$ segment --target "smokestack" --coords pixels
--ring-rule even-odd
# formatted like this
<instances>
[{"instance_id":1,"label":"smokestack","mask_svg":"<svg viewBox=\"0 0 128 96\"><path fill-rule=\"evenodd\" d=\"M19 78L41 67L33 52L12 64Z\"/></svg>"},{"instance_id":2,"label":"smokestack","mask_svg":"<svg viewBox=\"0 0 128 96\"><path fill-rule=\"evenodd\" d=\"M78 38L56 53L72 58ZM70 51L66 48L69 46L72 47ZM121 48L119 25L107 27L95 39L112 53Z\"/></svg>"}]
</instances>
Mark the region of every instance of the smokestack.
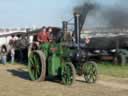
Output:
<instances>
[{"instance_id":1,"label":"smokestack","mask_svg":"<svg viewBox=\"0 0 128 96\"><path fill-rule=\"evenodd\" d=\"M75 43L76 43L79 49L80 45L80 15L77 11L77 13L74 13L74 26L75 30L74 31L75 39Z\"/></svg>"},{"instance_id":2,"label":"smokestack","mask_svg":"<svg viewBox=\"0 0 128 96\"><path fill-rule=\"evenodd\" d=\"M68 22L67 21L63 21L62 23L63 27L62 25L63 31L65 33L66 33L68 28Z\"/></svg>"},{"instance_id":3,"label":"smokestack","mask_svg":"<svg viewBox=\"0 0 128 96\"><path fill-rule=\"evenodd\" d=\"M97 7L97 4L87 1L84 1L82 5L81 4L78 6L74 6L76 7L72 10L76 13L79 13L80 14L79 18L80 17L79 22L80 26L79 24L80 28L79 30L81 31L83 26L85 22L85 20L90 11L94 11Z\"/></svg>"},{"instance_id":4,"label":"smokestack","mask_svg":"<svg viewBox=\"0 0 128 96\"><path fill-rule=\"evenodd\" d=\"M65 41L69 39L68 37L67 39L68 29L68 22L67 21L63 21L62 23L62 27L63 29L62 30L64 34L64 39L63 37L64 41Z\"/></svg>"}]
</instances>

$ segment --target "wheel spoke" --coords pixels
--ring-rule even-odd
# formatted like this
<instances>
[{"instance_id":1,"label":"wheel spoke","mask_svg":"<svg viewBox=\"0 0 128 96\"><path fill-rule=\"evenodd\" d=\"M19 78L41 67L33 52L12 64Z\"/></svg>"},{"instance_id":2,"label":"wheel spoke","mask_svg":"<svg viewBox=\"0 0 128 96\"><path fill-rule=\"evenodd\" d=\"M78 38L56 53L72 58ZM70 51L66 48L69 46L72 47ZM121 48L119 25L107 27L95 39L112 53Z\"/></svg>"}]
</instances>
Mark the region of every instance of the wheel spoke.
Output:
<instances>
[{"instance_id":1,"label":"wheel spoke","mask_svg":"<svg viewBox=\"0 0 128 96\"><path fill-rule=\"evenodd\" d=\"M36 69L35 73L35 77L37 80L38 77L38 73Z\"/></svg>"},{"instance_id":2,"label":"wheel spoke","mask_svg":"<svg viewBox=\"0 0 128 96\"><path fill-rule=\"evenodd\" d=\"M41 66L39 57L36 57L36 61L35 59L36 63L36 67L37 75L39 76L41 71L40 68L41 70L40 64Z\"/></svg>"},{"instance_id":3,"label":"wheel spoke","mask_svg":"<svg viewBox=\"0 0 128 96\"><path fill-rule=\"evenodd\" d=\"M29 62L31 66L34 64L32 57L32 55L29 59Z\"/></svg>"},{"instance_id":4,"label":"wheel spoke","mask_svg":"<svg viewBox=\"0 0 128 96\"><path fill-rule=\"evenodd\" d=\"M91 83L95 82L96 81L97 71L95 64L91 62L89 62L83 65L83 69L85 80L86 82Z\"/></svg>"},{"instance_id":5,"label":"wheel spoke","mask_svg":"<svg viewBox=\"0 0 128 96\"><path fill-rule=\"evenodd\" d=\"M69 63L68 63L64 65L64 70L62 78L64 79L62 79L65 85L71 85L73 82L75 78L75 70L74 66Z\"/></svg>"},{"instance_id":6,"label":"wheel spoke","mask_svg":"<svg viewBox=\"0 0 128 96\"><path fill-rule=\"evenodd\" d=\"M33 54L30 58L29 60L31 64L31 72L32 70L31 75L32 73L33 77L35 80L38 79L39 74L38 76L38 74L39 70L38 72L39 69L37 67L39 62L38 61L37 62L38 58L36 54Z\"/></svg>"},{"instance_id":7,"label":"wheel spoke","mask_svg":"<svg viewBox=\"0 0 128 96\"><path fill-rule=\"evenodd\" d=\"M45 67L46 68L45 60L45 56L43 52L41 51L40 51L36 50L38 51L33 51L29 56L29 64L28 65L29 69L29 73L31 80L36 80L41 81L45 80L45 75L46 71ZM42 69L43 67L43 71Z\"/></svg>"}]
</instances>

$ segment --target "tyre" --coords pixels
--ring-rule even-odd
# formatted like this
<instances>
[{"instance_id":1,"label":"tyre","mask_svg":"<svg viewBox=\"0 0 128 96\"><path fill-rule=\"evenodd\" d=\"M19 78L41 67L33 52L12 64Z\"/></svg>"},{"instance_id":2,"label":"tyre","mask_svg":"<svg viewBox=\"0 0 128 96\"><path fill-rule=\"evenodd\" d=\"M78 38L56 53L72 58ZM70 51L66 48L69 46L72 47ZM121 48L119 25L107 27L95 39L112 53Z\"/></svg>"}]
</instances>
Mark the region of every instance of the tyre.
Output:
<instances>
[{"instance_id":1,"label":"tyre","mask_svg":"<svg viewBox=\"0 0 128 96\"><path fill-rule=\"evenodd\" d=\"M64 85L70 85L74 83L76 74L75 68L73 64L71 63L65 63L63 70L62 76L62 80Z\"/></svg>"},{"instance_id":2,"label":"tyre","mask_svg":"<svg viewBox=\"0 0 128 96\"><path fill-rule=\"evenodd\" d=\"M44 53L41 51L37 50L37 51L30 52L32 53L30 54L28 63L29 75L31 80L44 81L46 76L46 59Z\"/></svg>"},{"instance_id":3,"label":"tyre","mask_svg":"<svg viewBox=\"0 0 128 96\"><path fill-rule=\"evenodd\" d=\"M28 58L29 56L30 55L32 51L37 50L38 50L38 46L35 42L31 44L28 46Z\"/></svg>"},{"instance_id":4,"label":"tyre","mask_svg":"<svg viewBox=\"0 0 128 96\"><path fill-rule=\"evenodd\" d=\"M118 55L114 57L114 62L113 60L114 64L117 64L123 66L126 64L126 56L122 54L118 54Z\"/></svg>"},{"instance_id":5,"label":"tyre","mask_svg":"<svg viewBox=\"0 0 128 96\"><path fill-rule=\"evenodd\" d=\"M90 83L95 83L97 79L97 66L95 62L90 61L86 62L83 66L83 72L85 80L85 82Z\"/></svg>"}]
</instances>

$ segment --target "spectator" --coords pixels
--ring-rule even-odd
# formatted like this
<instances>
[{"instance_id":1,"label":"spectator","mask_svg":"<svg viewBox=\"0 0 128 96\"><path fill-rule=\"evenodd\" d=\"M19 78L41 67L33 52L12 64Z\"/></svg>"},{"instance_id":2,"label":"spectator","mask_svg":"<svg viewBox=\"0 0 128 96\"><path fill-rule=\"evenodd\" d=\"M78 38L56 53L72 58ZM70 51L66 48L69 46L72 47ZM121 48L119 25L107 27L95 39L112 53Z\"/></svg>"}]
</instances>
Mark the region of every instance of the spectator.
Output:
<instances>
[{"instance_id":1,"label":"spectator","mask_svg":"<svg viewBox=\"0 0 128 96\"><path fill-rule=\"evenodd\" d=\"M14 64L15 56L15 49L13 48L11 48L11 64Z\"/></svg>"},{"instance_id":2,"label":"spectator","mask_svg":"<svg viewBox=\"0 0 128 96\"><path fill-rule=\"evenodd\" d=\"M15 35L12 35L10 40L9 41L9 45L12 47L14 47L16 39Z\"/></svg>"},{"instance_id":3,"label":"spectator","mask_svg":"<svg viewBox=\"0 0 128 96\"><path fill-rule=\"evenodd\" d=\"M53 32L52 34L53 30L51 27L48 27L47 31L48 33L48 38L51 43L53 39Z\"/></svg>"},{"instance_id":4,"label":"spectator","mask_svg":"<svg viewBox=\"0 0 128 96\"><path fill-rule=\"evenodd\" d=\"M29 44L32 44L34 39L34 36L29 36Z\"/></svg>"},{"instance_id":5,"label":"spectator","mask_svg":"<svg viewBox=\"0 0 128 96\"><path fill-rule=\"evenodd\" d=\"M24 37L20 34L18 34L17 37L17 45L16 45L18 49L17 48L17 54L18 52L17 56L18 54L17 58L18 56L18 61L21 63L23 63L23 49L21 43L22 37ZM18 48L18 47L19 47L20 48Z\"/></svg>"},{"instance_id":6,"label":"spectator","mask_svg":"<svg viewBox=\"0 0 128 96\"><path fill-rule=\"evenodd\" d=\"M53 31L52 27L48 27L47 32L50 33Z\"/></svg>"},{"instance_id":7,"label":"spectator","mask_svg":"<svg viewBox=\"0 0 128 96\"><path fill-rule=\"evenodd\" d=\"M1 60L2 64L6 64L7 62L7 49L5 45L4 44L1 48Z\"/></svg>"},{"instance_id":8,"label":"spectator","mask_svg":"<svg viewBox=\"0 0 128 96\"><path fill-rule=\"evenodd\" d=\"M15 51L14 47L15 45L16 39L15 35L10 36L12 37L9 42L9 43L11 47L10 54L11 60L11 64L13 64L15 59Z\"/></svg>"}]
</instances>

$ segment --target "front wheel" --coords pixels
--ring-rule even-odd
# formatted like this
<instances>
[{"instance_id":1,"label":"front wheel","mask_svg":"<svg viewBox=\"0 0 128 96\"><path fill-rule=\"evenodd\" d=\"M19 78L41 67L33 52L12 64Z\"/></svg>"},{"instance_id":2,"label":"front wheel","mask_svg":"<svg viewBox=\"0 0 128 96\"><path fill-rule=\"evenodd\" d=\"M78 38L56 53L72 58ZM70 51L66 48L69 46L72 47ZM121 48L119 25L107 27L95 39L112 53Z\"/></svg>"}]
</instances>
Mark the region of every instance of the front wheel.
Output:
<instances>
[{"instance_id":1,"label":"front wheel","mask_svg":"<svg viewBox=\"0 0 128 96\"><path fill-rule=\"evenodd\" d=\"M87 83L95 83L97 79L97 66L95 62L89 61L90 62L86 62L83 66L83 72L85 80Z\"/></svg>"},{"instance_id":2,"label":"front wheel","mask_svg":"<svg viewBox=\"0 0 128 96\"><path fill-rule=\"evenodd\" d=\"M69 85L73 84L74 80L75 82L75 77L76 73L74 65L71 63L65 63L62 74L62 80L64 84L65 85Z\"/></svg>"}]
</instances>

